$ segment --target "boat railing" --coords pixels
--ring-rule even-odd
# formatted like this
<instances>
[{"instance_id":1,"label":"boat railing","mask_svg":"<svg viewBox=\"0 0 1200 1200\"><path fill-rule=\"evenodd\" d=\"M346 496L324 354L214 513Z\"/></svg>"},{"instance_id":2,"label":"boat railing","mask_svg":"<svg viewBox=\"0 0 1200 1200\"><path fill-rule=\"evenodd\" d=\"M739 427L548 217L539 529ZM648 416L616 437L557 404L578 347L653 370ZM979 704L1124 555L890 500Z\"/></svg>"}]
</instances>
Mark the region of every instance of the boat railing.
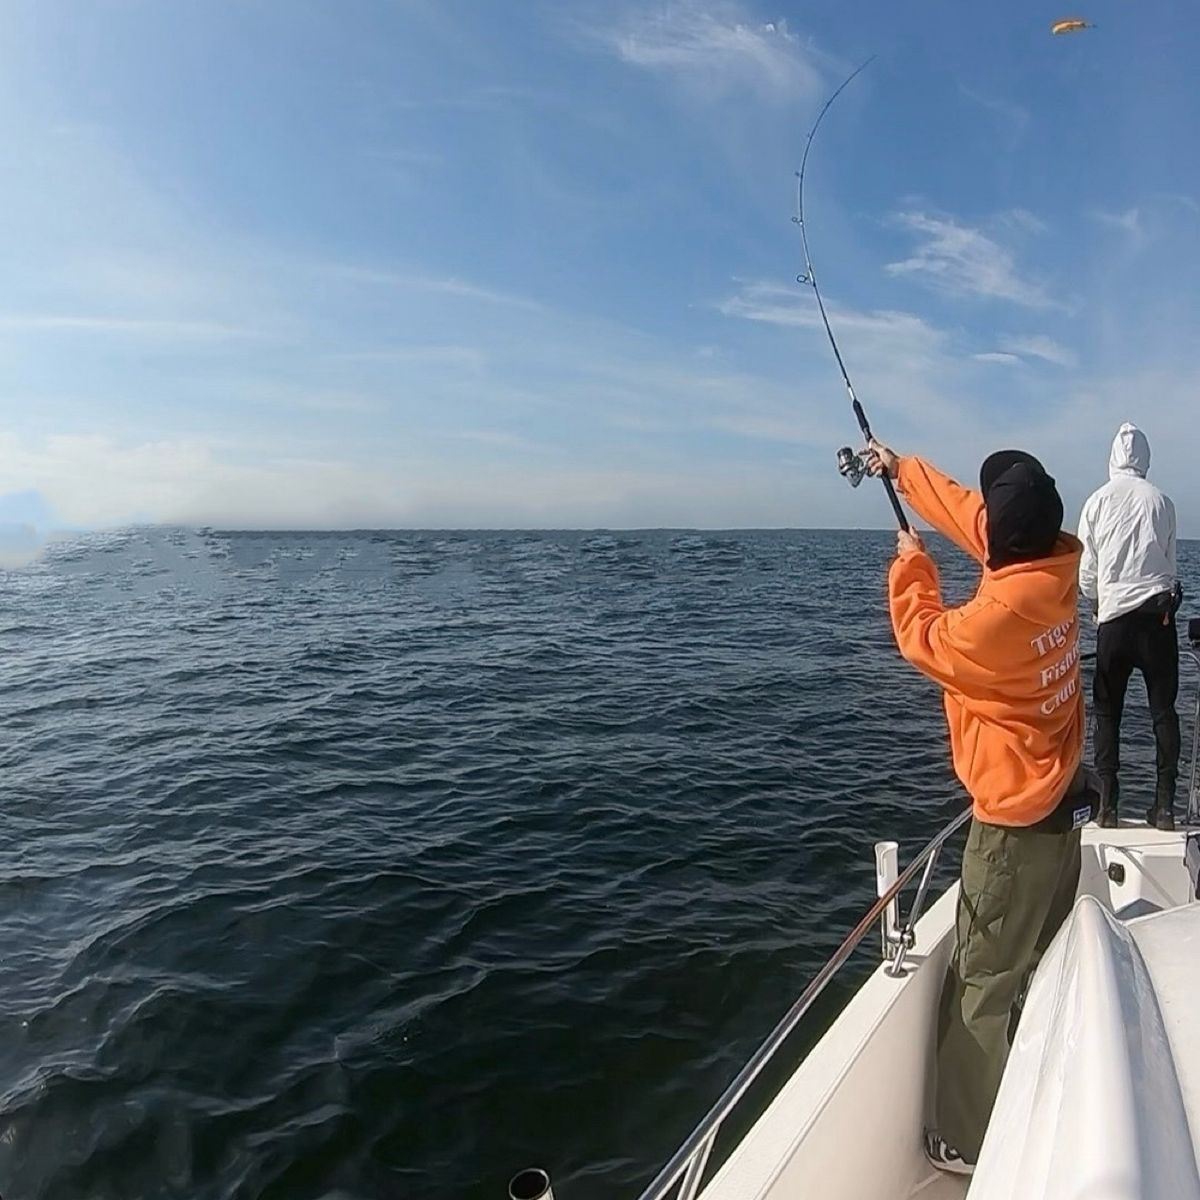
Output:
<instances>
[{"instance_id":1,"label":"boat railing","mask_svg":"<svg viewBox=\"0 0 1200 1200\"><path fill-rule=\"evenodd\" d=\"M923 910L942 847L971 817L968 808L951 820L902 871L896 871L896 843L880 843L876 848L878 897L723 1093L706 1116L640 1196L639 1200L665 1200L673 1194L675 1200L695 1200L722 1124L818 998L877 922L882 923L885 970L896 977L903 973L906 956L915 941L915 926ZM899 896L920 871L921 875L915 899L901 926L899 919Z\"/></svg>"}]
</instances>

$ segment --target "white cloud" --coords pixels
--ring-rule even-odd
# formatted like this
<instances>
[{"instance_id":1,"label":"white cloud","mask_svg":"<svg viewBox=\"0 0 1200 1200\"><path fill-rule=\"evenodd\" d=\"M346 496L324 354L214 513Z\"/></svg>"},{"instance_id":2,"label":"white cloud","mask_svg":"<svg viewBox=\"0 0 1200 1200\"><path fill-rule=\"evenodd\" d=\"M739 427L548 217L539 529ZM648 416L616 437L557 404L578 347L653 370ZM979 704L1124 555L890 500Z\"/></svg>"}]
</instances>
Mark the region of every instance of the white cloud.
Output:
<instances>
[{"instance_id":1,"label":"white cloud","mask_svg":"<svg viewBox=\"0 0 1200 1200\"><path fill-rule=\"evenodd\" d=\"M1049 295L1044 285L1023 275L1017 267L1013 253L981 229L964 224L947 216L912 210L895 215L895 223L918 237L918 246L909 258L889 264L886 269L892 275L913 277L946 294L1004 301L1035 309L1051 309L1064 307Z\"/></svg>"},{"instance_id":2,"label":"white cloud","mask_svg":"<svg viewBox=\"0 0 1200 1200\"><path fill-rule=\"evenodd\" d=\"M772 283L746 282L736 295L721 303L720 310L725 315L777 325L817 329L824 328L810 290L800 286L790 289ZM838 328L916 343L930 344L939 341L943 335L919 317L906 312L883 310L866 312L841 307L826 300L826 308L836 332Z\"/></svg>"},{"instance_id":3,"label":"white cloud","mask_svg":"<svg viewBox=\"0 0 1200 1200\"><path fill-rule=\"evenodd\" d=\"M963 397L971 395L964 374L969 368L955 348L949 334L910 312L888 310L860 311L826 300L826 310L858 392L871 398L870 409L882 411L891 424L905 430L934 423L943 431L968 429L973 421L973 404ZM718 307L727 316L809 332L804 360L819 388L811 414L818 420L837 410L838 378L817 308L809 289L786 289L772 283L744 282L737 293Z\"/></svg>"},{"instance_id":4,"label":"white cloud","mask_svg":"<svg viewBox=\"0 0 1200 1200\"><path fill-rule=\"evenodd\" d=\"M250 405L299 413L329 414L344 417L350 415L377 415L383 413L387 406L381 397L343 389L315 387L305 383L259 378L242 378L207 385L240 405Z\"/></svg>"},{"instance_id":5,"label":"white cloud","mask_svg":"<svg viewBox=\"0 0 1200 1200\"><path fill-rule=\"evenodd\" d=\"M544 311L544 306L538 302L523 296L505 292L454 277L437 277L405 272L348 265L336 264L322 269L331 277L354 283L445 295L530 311Z\"/></svg>"},{"instance_id":6,"label":"white cloud","mask_svg":"<svg viewBox=\"0 0 1200 1200\"><path fill-rule=\"evenodd\" d=\"M647 69L664 71L716 91L742 89L781 99L817 95L824 83L811 51L782 21L762 23L741 5L723 0L683 0L657 5L598 35L624 62Z\"/></svg>"},{"instance_id":7,"label":"white cloud","mask_svg":"<svg viewBox=\"0 0 1200 1200\"><path fill-rule=\"evenodd\" d=\"M1137 248L1144 244L1148 236L1143 221L1140 209L1135 206L1121 212L1111 212L1097 209L1091 212L1092 219L1108 227L1123 232L1128 238L1132 247Z\"/></svg>"},{"instance_id":8,"label":"white cloud","mask_svg":"<svg viewBox=\"0 0 1200 1200\"><path fill-rule=\"evenodd\" d=\"M794 443L811 446L822 445L823 432L813 429L809 423L797 419L795 410L791 413L768 413L748 411L732 411L709 418L706 424L710 428L741 437L759 439L782 443Z\"/></svg>"},{"instance_id":9,"label":"white cloud","mask_svg":"<svg viewBox=\"0 0 1200 1200\"><path fill-rule=\"evenodd\" d=\"M216 322L173 319L155 319L74 314L28 313L0 313L0 332L97 335L175 341L220 341L253 337L254 331Z\"/></svg>"},{"instance_id":10,"label":"white cloud","mask_svg":"<svg viewBox=\"0 0 1200 1200\"><path fill-rule=\"evenodd\" d=\"M326 356L329 360L341 363L416 365L446 369L477 374L481 373L489 363L489 355L483 350L472 345L429 343L425 344L404 344L359 351L337 352Z\"/></svg>"},{"instance_id":11,"label":"white cloud","mask_svg":"<svg viewBox=\"0 0 1200 1200\"><path fill-rule=\"evenodd\" d=\"M1045 335L1013 336L1000 338L1000 350L976 353L971 356L977 362L1007 365L1018 365L1032 358L1058 366L1072 368L1078 365L1078 354Z\"/></svg>"},{"instance_id":12,"label":"white cloud","mask_svg":"<svg viewBox=\"0 0 1200 1200\"><path fill-rule=\"evenodd\" d=\"M1162 197L1185 208L1193 214L1200 214L1200 203L1195 198L1179 193L1163 193Z\"/></svg>"},{"instance_id":13,"label":"white cloud","mask_svg":"<svg viewBox=\"0 0 1200 1200\"><path fill-rule=\"evenodd\" d=\"M1030 111L1020 104L983 93L960 83L959 90L962 95L978 104L996 116L1008 135L1011 143L1015 145L1023 135L1031 119Z\"/></svg>"},{"instance_id":14,"label":"white cloud","mask_svg":"<svg viewBox=\"0 0 1200 1200\"><path fill-rule=\"evenodd\" d=\"M1055 365L1066 367L1074 367L1078 365L1078 357L1076 353L1045 335L1001 338L1001 347L1010 354L1036 358Z\"/></svg>"},{"instance_id":15,"label":"white cloud","mask_svg":"<svg viewBox=\"0 0 1200 1200\"><path fill-rule=\"evenodd\" d=\"M1015 207L1000 214L999 220L1003 225L1021 233L1040 234L1048 232L1049 226L1044 221L1028 210L1020 207Z\"/></svg>"}]
</instances>

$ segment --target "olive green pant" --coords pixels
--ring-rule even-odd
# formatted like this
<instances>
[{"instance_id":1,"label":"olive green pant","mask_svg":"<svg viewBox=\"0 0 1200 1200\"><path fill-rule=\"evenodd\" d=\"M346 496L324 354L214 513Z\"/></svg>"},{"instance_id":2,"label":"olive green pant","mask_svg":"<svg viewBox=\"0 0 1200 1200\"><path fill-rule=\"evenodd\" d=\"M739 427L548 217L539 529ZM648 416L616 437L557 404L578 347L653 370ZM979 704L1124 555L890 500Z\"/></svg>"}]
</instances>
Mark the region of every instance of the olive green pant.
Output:
<instances>
[{"instance_id":1,"label":"olive green pant","mask_svg":"<svg viewBox=\"0 0 1200 1200\"><path fill-rule=\"evenodd\" d=\"M1073 906L1080 872L1080 833L987 825L973 819L964 853L956 918L956 944L941 996L937 1046L936 1131L970 1163L976 1161L1002 1076L1025 987L1041 957Z\"/></svg>"}]
</instances>

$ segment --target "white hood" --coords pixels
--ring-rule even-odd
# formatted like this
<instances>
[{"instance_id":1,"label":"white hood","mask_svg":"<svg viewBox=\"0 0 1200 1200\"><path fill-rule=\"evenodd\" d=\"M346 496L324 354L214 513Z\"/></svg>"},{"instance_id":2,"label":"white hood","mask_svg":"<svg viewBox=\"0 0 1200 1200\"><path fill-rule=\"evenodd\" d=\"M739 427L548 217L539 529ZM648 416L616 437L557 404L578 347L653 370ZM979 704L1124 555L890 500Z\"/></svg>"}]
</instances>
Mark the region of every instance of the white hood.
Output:
<instances>
[{"instance_id":1,"label":"white hood","mask_svg":"<svg viewBox=\"0 0 1200 1200\"><path fill-rule=\"evenodd\" d=\"M1115 436L1112 446L1109 465L1109 478L1113 479L1122 476L1135 475L1144 479L1148 473L1150 462L1150 449L1148 440L1142 431L1130 423L1123 423Z\"/></svg>"}]
</instances>

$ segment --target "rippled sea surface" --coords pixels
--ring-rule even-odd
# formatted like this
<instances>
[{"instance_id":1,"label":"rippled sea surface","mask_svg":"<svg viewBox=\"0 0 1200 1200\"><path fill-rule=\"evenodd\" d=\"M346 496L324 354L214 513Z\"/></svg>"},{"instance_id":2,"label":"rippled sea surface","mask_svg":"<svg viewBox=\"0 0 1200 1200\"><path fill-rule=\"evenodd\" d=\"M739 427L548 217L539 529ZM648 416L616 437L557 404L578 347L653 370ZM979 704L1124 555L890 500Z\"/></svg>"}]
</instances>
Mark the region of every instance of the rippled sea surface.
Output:
<instances>
[{"instance_id":1,"label":"rippled sea surface","mask_svg":"<svg viewBox=\"0 0 1200 1200\"><path fill-rule=\"evenodd\" d=\"M948 766L938 694L897 659L882 602L890 534L801 532L245 534L140 530L59 543L34 567L0 574L0 795L0 1192L7 1199L504 1197L507 1176L530 1163L550 1168L560 1200L633 1197L685 1136L871 899L873 840L895 836L909 854L964 802ZM1149 725L1135 684L1126 725L1127 793L1152 775ZM811 1041L872 962L873 938L789 1051ZM971 566L943 545L938 550L950 598L970 594ZM1200 546L1182 547L1184 578L1200 594Z\"/></svg>"}]
</instances>

